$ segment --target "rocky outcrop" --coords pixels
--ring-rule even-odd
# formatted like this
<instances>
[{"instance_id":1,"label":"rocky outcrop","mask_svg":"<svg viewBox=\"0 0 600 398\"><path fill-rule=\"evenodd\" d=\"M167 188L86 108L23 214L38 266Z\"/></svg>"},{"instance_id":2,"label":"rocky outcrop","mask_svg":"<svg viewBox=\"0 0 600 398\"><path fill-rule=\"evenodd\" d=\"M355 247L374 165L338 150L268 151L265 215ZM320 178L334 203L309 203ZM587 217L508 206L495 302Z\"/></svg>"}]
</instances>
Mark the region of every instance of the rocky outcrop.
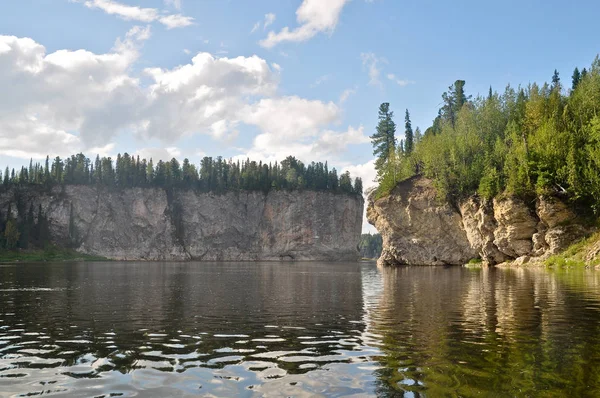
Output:
<instances>
[{"instance_id":1,"label":"rocky outcrop","mask_svg":"<svg viewBox=\"0 0 600 398\"><path fill-rule=\"evenodd\" d=\"M561 251L589 232L577 222L576 214L562 201L554 197L541 196L529 204L515 197L497 198L493 200L483 200L475 196L461 202L457 208L436 199L436 191L431 181L424 178L413 178L399 184L389 196L376 200L370 196L367 211L367 218L383 236L383 251L379 265L393 265L408 264L417 265L462 264L478 257L488 264L496 264L516 259L520 262L527 262L531 257L543 258Z\"/></svg>"},{"instance_id":2,"label":"rocky outcrop","mask_svg":"<svg viewBox=\"0 0 600 398\"><path fill-rule=\"evenodd\" d=\"M310 191L232 192L220 195L186 190L166 190L155 188L137 188L118 190L100 190L87 186L64 186L51 189L29 188L0 193L0 211L5 215L10 202L13 216L17 217L17 201L23 210L33 206L36 214L39 205L48 219L52 241L62 246L70 246L83 253L98 255L113 259L134 260L204 260L208 261L259 260L357 260L362 221L363 201L361 196Z\"/></svg>"},{"instance_id":3,"label":"rocky outcrop","mask_svg":"<svg viewBox=\"0 0 600 398\"><path fill-rule=\"evenodd\" d=\"M462 264L477 256L477 250L470 245L467 235L462 225L462 220L459 212L447 203L440 203L436 197L436 191L431 182L425 179L413 178L398 185L389 196L378 200L369 199L367 214L368 221L375 226L382 236L383 240L383 250L378 263L384 265L401 265L406 264L429 265Z\"/></svg>"}]
</instances>

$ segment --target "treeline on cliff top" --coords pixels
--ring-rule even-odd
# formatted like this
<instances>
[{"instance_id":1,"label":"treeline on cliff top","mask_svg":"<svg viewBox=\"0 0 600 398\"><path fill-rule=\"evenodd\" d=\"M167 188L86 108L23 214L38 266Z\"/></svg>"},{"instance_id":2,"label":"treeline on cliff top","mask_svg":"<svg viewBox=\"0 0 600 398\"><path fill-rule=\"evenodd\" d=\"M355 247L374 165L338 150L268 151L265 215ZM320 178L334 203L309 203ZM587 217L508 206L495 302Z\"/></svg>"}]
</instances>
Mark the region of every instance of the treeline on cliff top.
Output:
<instances>
[{"instance_id":1,"label":"treeline on cliff top","mask_svg":"<svg viewBox=\"0 0 600 398\"><path fill-rule=\"evenodd\" d=\"M265 191L285 189L292 190L303 189L355 194L362 194L363 187L361 178L352 179L348 171L339 175L335 168L329 169L327 162L313 162L306 165L291 155L282 161L268 164L249 160L241 161L225 160L221 157L204 157L201 161L199 169L186 158L181 165L176 158L166 162L161 160L154 164L152 159L148 160L126 154L118 154L115 162L109 157L96 157L94 162L81 153L64 159L56 157L52 162L48 156L44 164L30 162L29 167L23 166L20 171L5 169L4 174L0 173L3 189L13 186L35 185L50 186L64 184L85 185L122 188L139 187L150 187L196 189L201 191L222 193L235 190Z\"/></svg>"},{"instance_id":2,"label":"treeline on cliff top","mask_svg":"<svg viewBox=\"0 0 600 398\"><path fill-rule=\"evenodd\" d=\"M413 132L408 109L405 116L405 137L398 143L395 137L396 126L388 103L382 104L379 109L379 122L376 133L371 137L375 150L379 186L376 195L385 196L401 181L417 175L423 175L433 180L441 198L453 200L476 193L486 198L506 194L528 197L537 194L562 193L573 202L591 207L596 213L600 211L600 60L597 56L590 68L576 69L566 83L555 70L550 84L531 84L526 87L507 87L502 94L489 89L489 95L472 98L464 93L465 81L457 80L442 96L443 104L431 126L423 134L417 129Z\"/></svg>"}]
</instances>

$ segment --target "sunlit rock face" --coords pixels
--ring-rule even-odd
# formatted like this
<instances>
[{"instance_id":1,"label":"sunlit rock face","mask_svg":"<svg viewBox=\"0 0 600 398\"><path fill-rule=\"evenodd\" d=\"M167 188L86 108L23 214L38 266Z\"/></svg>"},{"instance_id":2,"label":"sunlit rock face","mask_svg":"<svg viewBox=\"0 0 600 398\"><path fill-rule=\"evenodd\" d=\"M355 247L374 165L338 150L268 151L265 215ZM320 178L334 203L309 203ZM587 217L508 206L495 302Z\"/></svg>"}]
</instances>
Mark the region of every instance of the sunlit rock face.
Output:
<instances>
[{"instance_id":1,"label":"sunlit rock face","mask_svg":"<svg viewBox=\"0 0 600 398\"><path fill-rule=\"evenodd\" d=\"M34 188L0 193L0 210L5 215L10 202L13 215L17 217L16 196L26 210L33 204L36 217L39 204L48 218L53 243L63 246L71 246L80 252L124 260L185 260L189 259L210 261L255 260L317 260L338 261L357 260L364 202L361 196L310 191L232 192L221 195L184 190L167 190L155 188L137 188L118 190L101 190L86 186L66 186L46 190Z\"/></svg>"},{"instance_id":2,"label":"sunlit rock face","mask_svg":"<svg viewBox=\"0 0 600 398\"><path fill-rule=\"evenodd\" d=\"M543 258L561 251L585 234L585 228L578 224L576 215L558 198L541 196L529 204L513 196L486 201L474 195L460 202L456 208L448 203L438 201L432 181L424 178L413 178L399 184L389 196L376 200L370 196L367 211L368 220L383 236L383 251L379 265L420 265L463 264L478 256L486 263L491 265L515 259L525 262L531 257Z\"/></svg>"},{"instance_id":3,"label":"sunlit rock face","mask_svg":"<svg viewBox=\"0 0 600 398\"><path fill-rule=\"evenodd\" d=\"M383 240L383 251L378 263L382 265L426 265L463 264L476 257L478 252L470 244L463 226L460 213L449 204L440 202L436 196L436 191L430 179L412 178L398 185L389 196L377 200L369 199L367 214L368 221L381 233Z\"/></svg>"}]
</instances>

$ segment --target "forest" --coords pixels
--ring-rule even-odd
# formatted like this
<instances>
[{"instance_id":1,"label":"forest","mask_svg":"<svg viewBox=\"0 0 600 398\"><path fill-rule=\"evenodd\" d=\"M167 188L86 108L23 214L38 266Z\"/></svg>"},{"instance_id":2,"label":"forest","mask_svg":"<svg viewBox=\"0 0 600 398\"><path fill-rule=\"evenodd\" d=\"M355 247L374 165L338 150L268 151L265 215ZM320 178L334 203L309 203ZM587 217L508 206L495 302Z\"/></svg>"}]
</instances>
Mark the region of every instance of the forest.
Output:
<instances>
[{"instance_id":1,"label":"forest","mask_svg":"<svg viewBox=\"0 0 600 398\"><path fill-rule=\"evenodd\" d=\"M95 185L112 188L151 187L193 189L205 192L214 192L221 193L233 190L267 191L282 189L294 190L299 189L318 190L352 194L362 194L362 180L358 178L352 179L348 171L338 176L336 168L329 169L327 162L312 162L307 165L290 155L282 161L268 164L249 160L241 161L225 160L221 157L203 157L199 168L186 159L181 163L174 158L166 162L160 160L154 165L153 160L140 159L127 153L117 155L116 162L110 157L96 157L94 162L81 153L63 159L56 157L52 162L48 156L43 165L30 159L29 167L24 166L18 171L6 169L0 176L4 190L14 186L36 185L51 186L64 184L85 185Z\"/></svg>"},{"instance_id":2,"label":"forest","mask_svg":"<svg viewBox=\"0 0 600 398\"><path fill-rule=\"evenodd\" d=\"M359 249L362 259L377 259L381 255L383 243L381 234L377 233L375 234L367 233L362 235L359 244Z\"/></svg>"},{"instance_id":3,"label":"forest","mask_svg":"<svg viewBox=\"0 0 600 398\"><path fill-rule=\"evenodd\" d=\"M514 195L526 198L541 194L558 194L567 198L574 204L582 205L596 213L600 212L600 60L597 56L589 68L575 68L569 81L565 82L555 70L550 83L536 84L514 88L508 85L501 94L490 89L488 95L473 98L465 93L465 80L457 80L442 96L443 104L431 126L422 134L419 129L413 131L408 110L405 116L405 137L398 143L395 136L396 126L388 103L380 105L378 129L372 137L379 185L375 195L384 197L401 181L416 175L423 175L433 180L441 198L453 201L476 193L485 198L491 198L500 195Z\"/></svg>"}]
</instances>

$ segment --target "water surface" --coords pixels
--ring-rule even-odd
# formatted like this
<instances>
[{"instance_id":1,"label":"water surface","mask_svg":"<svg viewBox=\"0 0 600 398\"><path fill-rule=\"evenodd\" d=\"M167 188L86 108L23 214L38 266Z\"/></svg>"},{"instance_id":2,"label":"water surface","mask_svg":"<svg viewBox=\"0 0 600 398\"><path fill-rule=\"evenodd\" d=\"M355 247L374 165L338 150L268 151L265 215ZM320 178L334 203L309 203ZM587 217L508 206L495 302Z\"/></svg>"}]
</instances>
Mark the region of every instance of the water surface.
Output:
<instances>
[{"instance_id":1,"label":"water surface","mask_svg":"<svg viewBox=\"0 0 600 398\"><path fill-rule=\"evenodd\" d=\"M82 397L137 396L152 397L181 396L452 396L600 396L600 272L589 271L508 270L430 267L379 270L372 264L270 263L108 263L0 265L0 397L47 395Z\"/></svg>"}]
</instances>

